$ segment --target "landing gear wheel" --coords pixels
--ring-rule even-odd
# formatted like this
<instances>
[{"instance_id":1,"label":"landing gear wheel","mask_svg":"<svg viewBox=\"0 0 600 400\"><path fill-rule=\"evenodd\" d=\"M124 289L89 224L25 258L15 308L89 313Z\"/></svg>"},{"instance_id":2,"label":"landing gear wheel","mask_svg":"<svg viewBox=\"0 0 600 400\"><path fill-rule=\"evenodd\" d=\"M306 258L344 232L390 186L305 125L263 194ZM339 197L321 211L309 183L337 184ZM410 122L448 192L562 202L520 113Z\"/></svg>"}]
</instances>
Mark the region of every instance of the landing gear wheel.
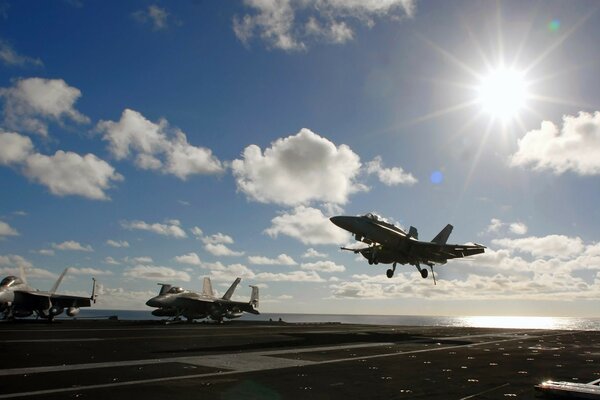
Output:
<instances>
[{"instance_id":1,"label":"landing gear wheel","mask_svg":"<svg viewBox=\"0 0 600 400\"><path fill-rule=\"evenodd\" d=\"M375 259L374 258L373 263L377 265L378 263L379 265L379 260L377 259Z\"/></svg>"},{"instance_id":2,"label":"landing gear wheel","mask_svg":"<svg viewBox=\"0 0 600 400\"><path fill-rule=\"evenodd\" d=\"M373 260L371 259L368 260L369 265L372 265L373 264Z\"/></svg>"},{"instance_id":3,"label":"landing gear wheel","mask_svg":"<svg viewBox=\"0 0 600 400\"><path fill-rule=\"evenodd\" d=\"M427 271L424 267L420 272L423 279L424 279L428 277L428 269Z\"/></svg>"},{"instance_id":4,"label":"landing gear wheel","mask_svg":"<svg viewBox=\"0 0 600 400\"><path fill-rule=\"evenodd\" d=\"M394 274L394 271L392 269L388 269L386 272L386 274L388 278L392 278Z\"/></svg>"}]
</instances>

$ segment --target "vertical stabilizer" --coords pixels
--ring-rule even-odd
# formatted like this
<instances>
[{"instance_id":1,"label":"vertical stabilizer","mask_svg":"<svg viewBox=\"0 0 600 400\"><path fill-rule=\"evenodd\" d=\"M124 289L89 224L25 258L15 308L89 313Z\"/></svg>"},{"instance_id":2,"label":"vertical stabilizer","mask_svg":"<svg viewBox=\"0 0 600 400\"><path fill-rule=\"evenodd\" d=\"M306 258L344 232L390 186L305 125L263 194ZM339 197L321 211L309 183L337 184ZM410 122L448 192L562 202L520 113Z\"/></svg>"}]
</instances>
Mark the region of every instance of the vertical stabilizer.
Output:
<instances>
[{"instance_id":1,"label":"vertical stabilizer","mask_svg":"<svg viewBox=\"0 0 600 400\"><path fill-rule=\"evenodd\" d=\"M57 290L62 280L67 272L69 268L67 267L61 274L53 286L50 291L50 293L54 294Z\"/></svg>"},{"instance_id":2,"label":"vertical stabilizer","mask_svg":"<svg viewBox=\"0 0 600 400\"><path fill-rule=\"evenodd\" d=\"M23 283L26 284L27 284L27 281L25 269L23 265L21 263L19 266L20 277Z\"/></svg>"},{"instance_id":3,"label":"vertical stabilizer","mask_svg":"<svg viewBox=\"0 0 600 400\"><path fill-rule=\"evenodd\" d=\"M214 292L213 290L211 281L209 277L205 277L203 282L202 295L210 297L214 297Z\"/></svg>"},{"instance_id":4,"label":"vertical stabilizer","mask_svg":"<svg viewBox=\"0 0 600 400\"><path fill-rule=\"evenodd\" d=\"M441 244L446 244L447 241L453 229L453 225L449 224L439 233L432 241L432 243Z\"/></svg>"},{"instance_id":5,"label":"vertical stabilizer","mask_svg":"<svg viewBox=\"0 0 600 400\"><path fill-rule=\"evenodd\" d=\"M254 308L258 308L259 306L259 288L256 286L251 285L249 286L253 289L252 290L250 301L250 304L254 306Z\"/></svg>"},{"instance_id":6,"label":"vertical stabilizer","mask_svg":"<svg viewBox=\"0 0 600 400\"><path fill-rule=\"evenodd\" d=\"M237 286L241 280L242 279L238 277L233 283L230 287L226 292L222 298L222 299L226 300L230 300Z\"/></svg>"},{"instance_id":7,"label":"vertical stabilizer","mask_svg":"<svg viewBox=\"0 0 600 400\"><path fill-rule=\"evenodd\" d=\"M161 286L161 288L159 294L160 295L162 295L168 292L172 287L173 286L169 284L159 283L157 284Z\"/></svg>"},{"instance_id":8,"label":"vertical stabilizer","mask_svg":"<svg viewBox=\"0 0 600 400\"><path fill-rule=\"evenodd\" d=\"M418 240L418 232L416 227L410 226L409 233L408 231L408 236L413 238L417 240Z\"/></svg>"}]
</instances>

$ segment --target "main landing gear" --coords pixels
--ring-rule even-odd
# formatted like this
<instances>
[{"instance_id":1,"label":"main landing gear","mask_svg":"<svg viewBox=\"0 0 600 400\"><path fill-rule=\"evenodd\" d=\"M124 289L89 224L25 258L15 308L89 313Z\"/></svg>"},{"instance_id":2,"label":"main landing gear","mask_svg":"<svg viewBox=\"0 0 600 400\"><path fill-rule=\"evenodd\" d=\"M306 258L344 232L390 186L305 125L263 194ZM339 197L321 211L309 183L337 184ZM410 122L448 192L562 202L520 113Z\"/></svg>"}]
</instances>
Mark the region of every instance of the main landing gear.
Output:
<instances>
[{"instance_id":1,"label":"main landing gear","mask_svg":"<svg viewBox=\"0 0 600 400\"><path fill-rule=\"evenodd\" d=\"M415 266L420 273L423 279L426 279L428 276L428 270L425 268L421 268L419 263L416 263ZM436 280L435 275L433 271L433 264L429 264L429 266L431 270L432 278L433 276L434 285L436 285Z\"/></svg>"},{"instance_id":2,"label":"main landing gear","mask_svg":"<svg viewBox=\"0 0 600 400\"><path fill-rule=\"evenodd\" d=\"M394 262L392 268L393 269L388 269L386 272L386 274L388 278L392 278L394 274L396 267L396 262Z\"/></svg>"}]
</instances>

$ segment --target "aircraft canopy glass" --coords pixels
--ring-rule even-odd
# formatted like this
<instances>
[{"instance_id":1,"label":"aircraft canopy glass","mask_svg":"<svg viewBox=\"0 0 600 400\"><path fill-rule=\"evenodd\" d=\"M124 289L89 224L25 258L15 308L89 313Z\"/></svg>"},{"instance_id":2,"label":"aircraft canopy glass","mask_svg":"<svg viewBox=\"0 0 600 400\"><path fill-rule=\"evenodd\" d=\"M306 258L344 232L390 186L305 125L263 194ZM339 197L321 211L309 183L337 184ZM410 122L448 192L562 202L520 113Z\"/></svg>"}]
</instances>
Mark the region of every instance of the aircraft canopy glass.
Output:
<instances>
[{"instance_id":1,"label":"aircraft canopy glass","mask_svg":"<svg viewBox=\"0 0 600 400\"><path fill-rule=\"evenodd\" d=\"M176 294L184 292L184 289L180 287L173 287L166 293L175 294Z\"/></svg>"},{"instance_id":2,"label":"aircraft canopy glass","mask_svg":"<svg viewBox=\"0 0 600 400\"><path fill-rule=\"evenodd\" d=\"M377 215L372 213L368 213L363 216L365 217L372 220L377 221L382 220L380 219L382 218Z\"/></svg>"},{"instance_id":3,"label":"aircraft canopy glass","mask_svg":"<svg viewBox=\"0 0 600 400\"><path fill-rule=\"evenodd\" d=\"M0 287L9 287L15 284L21 283L21 281L18 277L14 276L7 276L7 277L3 279L0 283Z\"/></svg>"}]
</instances>

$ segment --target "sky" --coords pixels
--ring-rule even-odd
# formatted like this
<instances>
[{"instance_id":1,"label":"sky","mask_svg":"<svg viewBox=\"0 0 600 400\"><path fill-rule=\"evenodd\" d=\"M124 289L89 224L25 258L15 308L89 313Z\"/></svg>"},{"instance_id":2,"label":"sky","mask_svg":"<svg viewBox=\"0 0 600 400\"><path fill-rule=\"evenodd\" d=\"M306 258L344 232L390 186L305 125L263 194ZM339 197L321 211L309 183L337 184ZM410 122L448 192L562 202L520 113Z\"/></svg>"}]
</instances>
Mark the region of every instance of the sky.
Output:
<instances>
[{"instance_id":1,"label":"sky","mask_svg":"<svg viewBox=\"0 0 600 400\"><path fill-rule=\"evenodd\" d=\"M66 266L70 268L59 290L65 294L90 295L92 275L100 285L97 309L148 309L143 303L158 292L160 281L199 291L204 276L210 276L216 291L222 294L237 276L243 278L234 299L249 299L251 284L261 287L261 312L423 315L522 315L600 317L600 78L600 5L595 1L509 1L343 0L143 1L111 2L78 0L0 2L0 275L18 274L23 267L32 286L47 291ZM339 247L353 244L353 238L328 220L333 215L361 215L372 211L405 228L417 226L421 240L430 240L448 223L455 225L449 243L482 243L487 253L436 267L437 286L410 265L399 266L392 280L385 276L386 265L373 265Z\"/></svg>"}]
</instances>

